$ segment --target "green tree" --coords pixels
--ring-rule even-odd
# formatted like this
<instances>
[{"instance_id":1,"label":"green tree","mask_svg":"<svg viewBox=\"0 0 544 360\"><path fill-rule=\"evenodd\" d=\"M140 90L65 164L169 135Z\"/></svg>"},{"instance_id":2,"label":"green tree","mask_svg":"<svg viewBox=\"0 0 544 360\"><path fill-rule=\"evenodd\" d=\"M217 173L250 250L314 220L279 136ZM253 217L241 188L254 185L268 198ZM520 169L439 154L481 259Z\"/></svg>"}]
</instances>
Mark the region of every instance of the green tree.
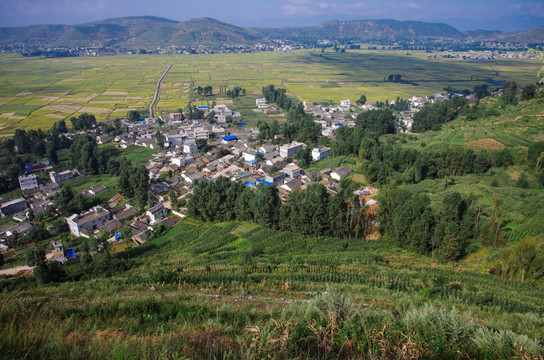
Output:
<instances>
[{"instance_id":1,"label":"green tree","mask_svg":"<svg viewBox=\"0 0 544 360\"><path fill-rule=\"evenodd\" d=\"M490 95L490 92L487 84L482 84L484 85L476 85L474 88L474 93L477 98L477 99L481 99Z\"/></svg>"},{"instance_id":2,"label":"green tree","mask_svg":"<svg viewBox=\"0 0 544 360\"><path fill-rule=\"evenodd\" d=\"M258 223L271 228L276 228L278 224L280 204L281 204L277 188L273 186L267 186L259 184L255 193L252 204L252 208L256 223Z\"/></svg>"},{"instance_id":3,"label":"green tree","mask_svg":"<svg viewBox=\"0 0 544 360\"><path fill-rule=\"evenodd\" d=\"M537 256L536 242L534 238L527 238L517 243L513 248L513 253L517 261L518 265L521 270L521 281L524 282L532 262Z\"/></svg>"},{"instance_id":4,"label":"green tree","mask_svg":"<svg viewBox=\"0 0 544 360\"><path fill-rule=\"evenodd\" d=\"M525 100L524 101L533 99L536 93L537 88L535 84L527 84L522 88L521 99L521 100Z\"/></svg>"},{"instance_id":5,"label":"green tree","mask_svg":"<svg viewBox=\"0 0 544 360\"><path fill-rule=\"evenodd\" d=\"M34 275L37 279L39 284L41 285L49 283L59 283L65 281L67 277L66 271L64 269L63 265L55 261L49 262L42 262L38 264L34 270Z\"/></svg>"},{"instance_id":6,"label":"green tree","mask_svg":"<svg viewBox=\"0 0 544 360\"><path fill-rule=\"evenodd\" d=\"M504 85L503 90L503 94L502 96L504 103L516 105L517 103L517 84L513 81L509 81Z\"/></svg>"},{"instance_id":7,"label":"green tree","mask_svg":"<svg viewBox=\"0 0 544 360\"><path fill-rule=\"evenodd\" d=\"M361 95L359 99L356 102L361 105L365 105L365 104L367 100L366 95L362 94L364 95Z\"/></svg>"},{"instance_id":8,"label":"green tree","mask_svg":"<svg viewBox=\"0 0 544 360\"><path fill-rule=\"evenodd\" d=\"M165 140L166 142L165 136L159 131L161 130L157 130L155 134L155 139L157 143L161 148L162 149L164 149L165 145Z\"/></svg>"},{"instance_id":9,"label":"green tree","mask_svg":"<svg viewBox=\"0 0 544 360\"><path fill-rule=\"evenodd\" d=\"M37 245L33 245L35 246L27 249L25 253L25 261L26 265L31 266L35 266L45 261L45 250L41 247Z\"/></svg>"},{"instance_id":10,"label":"green tree","mask_svg":"<svg viewBox=\"0 0 544 360\"><path fill-rule=\"evenodd\" d=\"M141 115L139 111L135 110L129 110L127 113L127 120L131 121L136 122L140 120L141 120Z\"/></svg>"}]
</instances>

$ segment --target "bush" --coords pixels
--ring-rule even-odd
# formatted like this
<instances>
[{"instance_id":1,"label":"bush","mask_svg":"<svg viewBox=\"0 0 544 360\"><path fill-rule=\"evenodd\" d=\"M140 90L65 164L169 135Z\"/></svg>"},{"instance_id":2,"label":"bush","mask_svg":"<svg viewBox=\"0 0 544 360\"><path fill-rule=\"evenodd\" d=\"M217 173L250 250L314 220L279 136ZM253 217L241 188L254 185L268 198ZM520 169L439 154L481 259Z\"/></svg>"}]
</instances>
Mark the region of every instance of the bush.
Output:
<instances>
[{"instance_id":1,"label":"bush","mask_svg":"<svg viewBox=\"0 0 544 360\"><path fill-rule=\"evenodd\" d=\"M414 331L420 338L423 344L433 350L433 353L449 353L452 357L458 349L465 347L468 342L471 338L475 328L474 322L470 320L469 314L460 313L455 307L450 309L438 308L428 304L423 307L418 309L413 308L405 313L403 321L409 331Z\"/></svg>"},{"instance_id":2,"label":"bush","mask_svg":"<svg viewBox=\"0 0 544 360\"><path fill-rule=\"evenodd\" d=\"M536 357L544 353L544 349L538 341L530 338L526 335L520 335L508 330L503 330L495 331L482 327L477 329L473 337L473 341L479 349L486 357L493 358L505 358L514 356L517 358L530 358L528 355Z\"/></svg>"}]
</instances>

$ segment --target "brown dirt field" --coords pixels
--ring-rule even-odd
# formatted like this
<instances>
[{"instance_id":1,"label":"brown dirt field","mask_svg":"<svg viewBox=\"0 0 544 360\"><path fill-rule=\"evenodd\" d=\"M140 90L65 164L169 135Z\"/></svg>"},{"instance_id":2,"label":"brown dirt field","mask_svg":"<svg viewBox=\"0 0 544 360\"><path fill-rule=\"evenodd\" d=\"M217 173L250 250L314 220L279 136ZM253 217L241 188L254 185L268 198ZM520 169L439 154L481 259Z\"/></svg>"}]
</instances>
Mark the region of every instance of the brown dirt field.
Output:
<instances>
[{"instance_id":1,"label":"brown dirt field","mask_svg":"<svg viewBox=\"0 0 544 360\"><path fill-rule=\"evenodd\" d=\"M500 150L504 150L505 145L496 140L492 139L479 139L481 140L476 140L465 143L465 147L466 146L478 149Z\"/></svg>"}]
</instances>

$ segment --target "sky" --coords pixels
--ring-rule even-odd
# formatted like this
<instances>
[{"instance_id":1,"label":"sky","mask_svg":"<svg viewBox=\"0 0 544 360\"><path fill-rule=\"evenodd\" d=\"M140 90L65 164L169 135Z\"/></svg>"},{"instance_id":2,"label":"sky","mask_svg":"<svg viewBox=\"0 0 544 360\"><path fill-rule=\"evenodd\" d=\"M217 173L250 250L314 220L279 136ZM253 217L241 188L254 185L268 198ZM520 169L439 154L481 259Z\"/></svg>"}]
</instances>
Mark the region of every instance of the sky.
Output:
<instances>
[{"instance_id":1,"label":"sky","mask_svg":"<svg viewBox=\"0 0 544 360\"><path fill-rule=\"evenodd\" d=\"M0 26L15 26L45 24L79 24L116 17L150 15L181 21L202 17L211 17L230 24L247 27L275 27L316 25L324 21L334 20L389 19L447 23L463 31L481 29L511 31L521 31L544 26L544 0L381 0L247 0L5 0L0 0Z\"/></svg>"}]
</instances>

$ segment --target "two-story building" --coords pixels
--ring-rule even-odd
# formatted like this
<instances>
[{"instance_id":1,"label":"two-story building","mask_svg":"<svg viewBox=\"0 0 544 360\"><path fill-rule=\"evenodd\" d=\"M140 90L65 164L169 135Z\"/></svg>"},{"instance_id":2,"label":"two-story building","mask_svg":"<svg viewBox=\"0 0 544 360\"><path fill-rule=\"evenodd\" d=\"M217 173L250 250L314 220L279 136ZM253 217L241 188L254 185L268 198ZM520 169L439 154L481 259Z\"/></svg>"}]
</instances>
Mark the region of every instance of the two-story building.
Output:
<instances>
[{"instance_id":1,"label":"two-story building","mask_svg":"<svg viewBox=\"0 0 544 360\"><path fill-rule=\"evenodd\" d=\"M50 178L53 183L60 183L71 179L78 175L77 174L74 170L68 170L58 173L54 171L53 171L49 173Z\"/></svg>"},{"instance_id":2,"label":"two-story building","mask_svg":"<svg viewBox=\"0 0 544 360\"><path fill-rule=\"evenodd\" d=\"M291 179L299 177L301 174L301 168L296 165L297 164L292 163L290 164L289 164L283 168L283 174L284 172L286 178L290 178Z\"/></svg>"},{"instance_id":3,"label":"two-story building","mask_svg":"<svg viewBox=\"0 0 544 360\"><path fill-rule=\"evenodd\" d=\"M293 143L286 144L280 147L280 156L283 158L292 158L299 149L303 149L307 146L303 143L295 142L291 142Z\"/></svg>"},{"instance_id":4,"label":"two-story building","mask_svg":"<svg viewBox=\"0 0 544 360\"><path fill-rule=\"evenodd\" d=\"M23 174L18 178L21 190L26 191L24 190L29 190L34 189L38 187L38 183L37 176L33 174L31 175L27 175Z\"/></svg>"},{"instance_id":5,"label":"two-story building","mask_svg":"<svg viewBox=\"0 0 544 360\"><path fill-rule=\"evenodd\" d=\"M169 215L169 209L167 208L161 203L161 204L156 205L149 209L146 213L147 216L150 220L150 224L154 224L158 222L161 219Z\"/></svg>"},{"instance_id":6,"label":"two-story building","mask_svg":"<svg viewBox=\"0 0 544 360\"><path fill-rule=\"evenodd\" d=\"M70 231L73 235L78 236L89 237L88 233L89 233L91 233L95 230L103 226L107 221L111 219L111 212L101 206L96 206L88 211L80 214L74 214L69 217L65 218L68 225ZM88 230L88 232L84 232L84 230Z\"/></svg>"},{"instance_id":7,"label":"two-story building","mask_svg":"<svg viewBox=\"0 0 544 360\"><path fill-rule=\"evenodd\" d=\"M324 147L320 148L314 148L311 153L313 161L318 161L326 158L330 156L331 154L331 149L328 147Z\"/></svg>"}]
</instances>

